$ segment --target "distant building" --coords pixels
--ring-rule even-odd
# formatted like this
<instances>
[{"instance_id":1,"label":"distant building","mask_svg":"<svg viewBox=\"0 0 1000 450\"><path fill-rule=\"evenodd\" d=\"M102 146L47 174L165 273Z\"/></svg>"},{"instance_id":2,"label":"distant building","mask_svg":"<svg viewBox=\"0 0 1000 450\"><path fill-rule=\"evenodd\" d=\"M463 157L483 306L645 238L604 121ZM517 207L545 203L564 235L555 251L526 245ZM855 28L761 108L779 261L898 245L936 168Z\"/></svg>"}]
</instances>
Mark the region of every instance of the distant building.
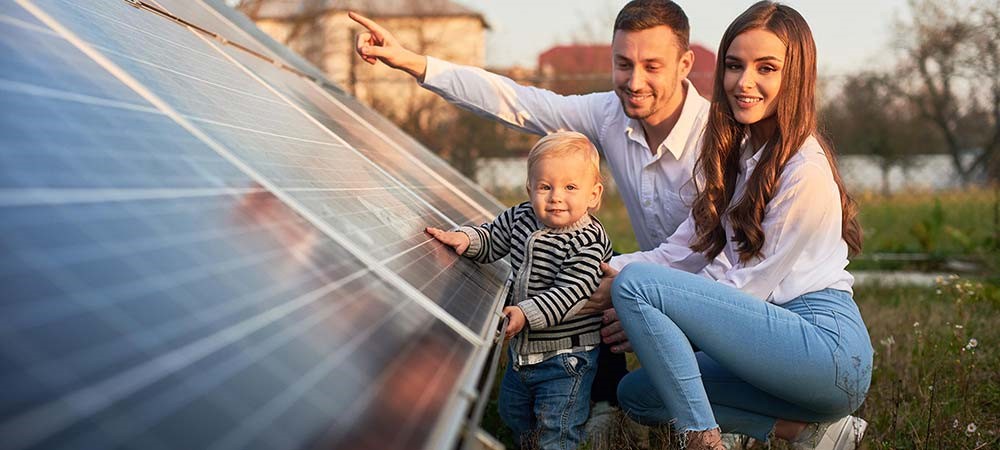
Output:
<instances>
[{"instance_id":1,"label":"distant building","mask_svg":"<svg viewBox=\"0 0 1000 450\"><path fill-rule=\"evenodd\" d=\"M611 74L611 45L561 45L550 48L539 55L538 62L539 86L566 95L605 91L612 90Z\"/></svg>"},{"instance_id":2,"label":"distant building","mask_svg":"<svg viewBox=\"0 0 1000 450\"><path fill-rule=\"evenodd\" d=\"M691 44L691 49L694 54L694 64L688 78L703 97L711 99L714 82L714 74L716 66L716 54L707 48L698 44Z\"/></svg>"},{"instance_id":3,"label":"distant building","mask_svg":"<svg viewBox=\"0 0 1000 450\"><path fill-rule=\"evenodd\" d=\"M538 60L538 86L563 94L578 94L610 90L613 88L611 80L611 45L562 45L553 47L540 54ZM694 67L688 77L702 96L711 97L715 64L715 53L698 44L692 44L691 48L695 57Z\"/></svg>"},{"instance_id":4,"label":"distant building","mask_svg":"<svg viewBox=\"0 0 1000 450\"><path fill-rule=\"evenodd\" d=\"M431 93L418 87L409 76L380 64L373 67L365 63L354 54L355 36L364 29L347 16L347 11L355 11L375 20L388 29L409 49L458 63L479 66L485 64L485 32L489 27L481 13L449 0L262 0L250 4L242 9L259 27L277 40L286 44L325 72L330 79L362 100L400 123L411 121L426 122L435 119L454 118L455 110Z\"/></svg>"}]
</instances>

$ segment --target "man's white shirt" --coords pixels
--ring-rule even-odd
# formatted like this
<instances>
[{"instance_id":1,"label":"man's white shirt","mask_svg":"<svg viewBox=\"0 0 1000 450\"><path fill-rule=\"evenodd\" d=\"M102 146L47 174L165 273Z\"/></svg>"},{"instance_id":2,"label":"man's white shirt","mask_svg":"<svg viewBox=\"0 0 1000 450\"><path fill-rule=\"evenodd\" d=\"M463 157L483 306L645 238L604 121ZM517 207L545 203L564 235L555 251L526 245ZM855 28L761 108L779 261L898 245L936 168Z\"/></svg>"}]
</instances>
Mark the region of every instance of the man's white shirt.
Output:
<instances>
[{"instance_id":1,"label":"man's white shirt","mask_svg":"<svg viewBox=\"0 0 1000 450\"><path fill-rule=\"evenodd\" d=\"M614 92L564 96L546 90L520 85L509 79L478 68L458 65L428 56L426 72L422 86L436 93L455 105L479 115L501 121L510 127L534 134L543 135L559 131L577 131L587 136L600 151L613 177L628 212L640 250L652 250L667 239L688 216L696 190L691 180L709 110L710 103L699 95L692 83L685 80L686 95L679 119L666 139L654 152L649 149L640 121L626 117Z\"/></svg>"}]
</instances>

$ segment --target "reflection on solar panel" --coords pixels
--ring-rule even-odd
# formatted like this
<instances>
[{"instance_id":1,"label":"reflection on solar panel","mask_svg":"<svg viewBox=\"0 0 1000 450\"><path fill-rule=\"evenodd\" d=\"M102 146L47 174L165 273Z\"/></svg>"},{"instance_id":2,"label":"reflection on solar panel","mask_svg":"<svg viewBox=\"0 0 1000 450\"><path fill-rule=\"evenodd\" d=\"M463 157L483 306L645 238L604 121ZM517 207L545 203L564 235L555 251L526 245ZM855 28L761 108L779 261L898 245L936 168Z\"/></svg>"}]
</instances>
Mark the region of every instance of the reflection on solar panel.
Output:
<instances>
[{"instance_id":1,"label":"reflection on solar panel","mask_svg":"<svg viewBox=\"0 0 1000 450\"><path fill-rule=\"evenodd\" d=\"M469 413L492 348L506 266L475 266L422 234L424 226L448 227L488 220L498 209L496 202L383 118L318 76L318 71L265 36L220 2L93 0L0 0L0 317L0 441L4 449L155 448L433 448L453 446Z\"/></svg>"}]
</instances>

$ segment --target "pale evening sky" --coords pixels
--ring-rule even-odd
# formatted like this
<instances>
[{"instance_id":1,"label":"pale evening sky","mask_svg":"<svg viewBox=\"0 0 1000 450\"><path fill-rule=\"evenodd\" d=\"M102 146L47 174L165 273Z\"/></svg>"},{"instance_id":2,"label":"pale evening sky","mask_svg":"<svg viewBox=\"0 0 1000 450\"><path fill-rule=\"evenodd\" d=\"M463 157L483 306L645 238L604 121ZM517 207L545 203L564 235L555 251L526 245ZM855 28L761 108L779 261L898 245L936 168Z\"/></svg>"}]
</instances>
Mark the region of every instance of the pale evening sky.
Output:
<instances>
[{"instance_id":1,"label":"pale evening sky","mask_svg":"<svg viewBox=\"0 0 1000 450\"><path fill-rule=\"evenodd\" d=\"M520 65L533 68L537 63L537 55L553 45L578 42L609 43L614 17L625 1L621 0L453 0L483 13L492 28L487 38L487 65L493 67ZM838 1L790 0L785 3L797 9L809 23L817 43L820 75L839 75L857 72L866 68L887 67L892 54L893 24L896 18L908 16L907 0L844 0ZM715 52L722 34L733 19L755 1L751 0L679 0L690 20L692 42L701 44Z\"/></svg>"}]
</instances>

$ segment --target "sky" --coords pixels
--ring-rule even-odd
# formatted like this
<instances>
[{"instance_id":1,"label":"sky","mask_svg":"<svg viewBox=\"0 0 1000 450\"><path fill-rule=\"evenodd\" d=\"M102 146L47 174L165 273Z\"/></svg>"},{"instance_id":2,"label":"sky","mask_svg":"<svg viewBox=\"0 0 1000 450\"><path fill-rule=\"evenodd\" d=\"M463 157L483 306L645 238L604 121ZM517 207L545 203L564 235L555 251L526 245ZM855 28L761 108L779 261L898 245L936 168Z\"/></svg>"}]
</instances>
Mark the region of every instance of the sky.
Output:
<instances>
[{"instance_id":1,"label":"sky","mask_svg":"<svg viewBox=\"0 0 1000 450\"><path fill-rule=\"evenodd\" d=\"M578 42L609 43L614 17L625 1L621 0L452 0L483 13L491 27L487 41L487 67L507 67L513 65L532 67L537 66L537 55L554 45ZM820 75L834 76L858 72L867 68L888 68L892 52L893 24L897 17L907 17L907 0L842 0L838 1L814 0L786 0L785 3L797 9L809 23L816 38ZM688 16L691 26L691 40L715 52L724 30L734 18L755 0L677 0Z\"/></svg>"}]
</instances>

